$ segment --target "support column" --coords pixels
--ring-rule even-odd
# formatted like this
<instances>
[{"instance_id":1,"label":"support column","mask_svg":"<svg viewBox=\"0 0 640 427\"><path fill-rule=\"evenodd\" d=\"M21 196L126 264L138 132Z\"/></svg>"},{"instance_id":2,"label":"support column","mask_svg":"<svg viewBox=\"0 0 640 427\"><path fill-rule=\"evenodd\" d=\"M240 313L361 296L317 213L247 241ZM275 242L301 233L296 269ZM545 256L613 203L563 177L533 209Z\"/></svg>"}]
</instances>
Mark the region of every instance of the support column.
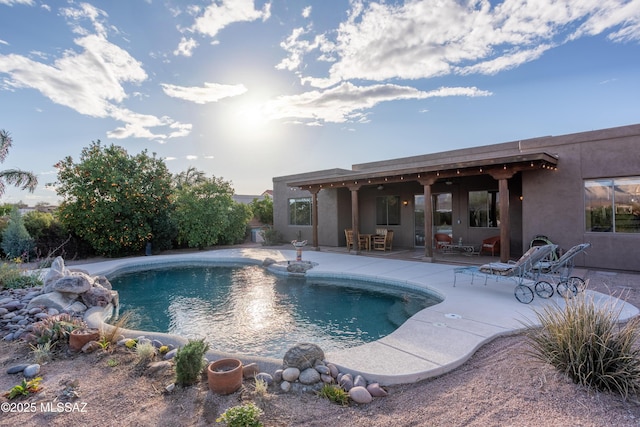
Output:
<instances>
[{"instance_id":1,"label":"support column","mask_svg":"<svg viewBox=\"0 0 640 427\"><path fill-rule=\"evenodd\" d=\"M310 190L312 197L312 243L315 251L319 251L318 230L318 200L317 195L320 190L320 188Z\"/></svg>"},{"instance_id":2,"label":"support column","mask_svg":"<svg viewBox=\"0 0 640 427\"><path fill-rule=\"evenodd\" d=\"M351 221L353 233L354 243L354 249L356 255L360 253L358 241L359 229L359 211L358 192L361 187L360 185L350 185L349 188L351 192Z\"/></svg>"},{"instance_id":3,"label":"support column","mask_svg":"<svg viewBox=\"0 0 640 427\"><path fill-rule=\"evenodd\" d=\"M431 178L418 179L418 182L423 185L424 197L424 216L425 250L424 258L433 259L433 216L432 207L433 209L431 186L435 183L436 179L435 177Z\"/></svg>"},{"instance_id":4,"label":"support column","mask_svg":"<svg viewBox=\"0 0 640 427\"><path fill-rule=\"evenodd\" d=\"M503 171L491 173L491 176L499 182L499 200L500 206L499 210L500 216L500 262L507 262L510 257L510 213L509 198L508 179L512 177L516 172L507 169Z\"/></svg>"}]
</instances>

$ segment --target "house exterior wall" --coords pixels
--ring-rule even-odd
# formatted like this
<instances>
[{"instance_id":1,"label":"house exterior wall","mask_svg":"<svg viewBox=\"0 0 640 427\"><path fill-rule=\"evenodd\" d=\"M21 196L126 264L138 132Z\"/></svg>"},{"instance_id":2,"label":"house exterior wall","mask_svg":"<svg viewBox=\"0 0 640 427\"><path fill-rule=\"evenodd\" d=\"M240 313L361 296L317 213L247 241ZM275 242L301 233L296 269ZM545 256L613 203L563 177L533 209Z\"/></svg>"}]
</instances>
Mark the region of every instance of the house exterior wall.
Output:
<instances>
[{"instance_id":1,"label":"house exterior wall","mask_svg":"<svg viewBox=\"0 0 640 427\"><path fill-rule=\"evenodd\" d=\"M436 164L450 164L481 156L488 159L523 153L545 152L558 157L558 170L524 170L508 180L510 196L511 254L514 258L524 252L536 235L545 235L564 250L583 242L591 243L592 247L576 259L576 265L593 268L640 271L640 233L586 232L584 180L603 178L640 177L640 124L633 125L554 137L550 136L433 154L354 165L352 170L330 170L274 178L274 221L276 229L284 234L285 240L297 238L298 227L288 226L288 198L311 194L306 191L288 188L286 183L334 174L346 174L358 171L409 168ZM386 184L381 191L375 186L364 186L358 191L360 232L373 233L377 227L375 223L375 200L378 195L399 195L401 201L408 200L408 206L401 208L401 225L387 227L394 230L394 248L400 247L409 248L414 246L414 195L424 194L422 186L416 182ZM451 186L439 181L430 187L433 194L451 192L454 213L452 232L455 239L461 238L467 242L479 242L484 238L499 234L499 228L469 228L467 195L470 190L496 190L499 182L486 174L452 179ZM344 229L351 227L351 192L345 188L322 189L318 194L319 222L318 227L319 245L344 246ZM304 239L311 240L312 226L301 229Z\"/></svg>"}]
</instances>

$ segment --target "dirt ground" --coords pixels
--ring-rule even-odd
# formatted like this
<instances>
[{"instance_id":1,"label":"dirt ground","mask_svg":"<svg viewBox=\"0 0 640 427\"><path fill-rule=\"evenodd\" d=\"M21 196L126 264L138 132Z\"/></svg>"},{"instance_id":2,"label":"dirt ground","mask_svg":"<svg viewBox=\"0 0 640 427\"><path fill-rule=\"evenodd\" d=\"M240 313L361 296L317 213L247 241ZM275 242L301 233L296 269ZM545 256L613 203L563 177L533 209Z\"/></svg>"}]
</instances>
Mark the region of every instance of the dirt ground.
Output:
<instances>
[{"instance_id":1,"label":"dirt ground","mask_svg":"<svg viewBox=\"0 0 640 427\"><path fill-rule=\"evenodd\" d=\"M536 362L526 354L526 341L521 335L496 339L478 350L468 362L450 373L413 384L388 387L389 396L375 399L371 404L341 407L311 393L282 394L272 388L266 396L255 393L252 381L246 380L241 391L228 396L214 395L209 391L205 380L189 388L177 388L169 394L164 389L174 379L171 371L150 376L136 364L136 355L121 348L113 352L100 351L90 354L69 355L61 348L53 360L41 367L42 391L26 398L10 400L1 397L0 425L95 426L200 426L216 425L215 419L227 408L252 400L265 411L261 419L266 426L546 426L640 426L640 405L636 402L624 402L619 396L591 391L574 384L549 367ZM620 296L640 308L640 274L589 272L590 288ZM22 376L5 374L9 366L32 361L29 346L20 342L0 342L0 391L4 392L20 382Z\"/></svg>"}]
</instances>

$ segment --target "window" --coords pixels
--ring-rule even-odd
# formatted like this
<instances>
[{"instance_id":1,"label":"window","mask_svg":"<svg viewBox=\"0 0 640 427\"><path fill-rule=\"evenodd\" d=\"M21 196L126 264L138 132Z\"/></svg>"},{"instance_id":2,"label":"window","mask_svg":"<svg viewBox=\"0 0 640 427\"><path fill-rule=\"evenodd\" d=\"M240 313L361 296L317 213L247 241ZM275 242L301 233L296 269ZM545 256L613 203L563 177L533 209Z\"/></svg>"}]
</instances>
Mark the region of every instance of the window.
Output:
<instances>
[{"instance_id":1,"label":"window","mask_svg":"<svg viewBox=\"0 0 640 427\"><path fill-rule=\"evenodd\" d=\"M296 198L294 199L289 199L289 225L299 225L310 226L312 223L312 211L311 207L312 203L312 198Z\"/></svg>"},{"instance_id":2,"label":"window","mask_svg":"<svg viewBox=\"0 0 640 427\"><path fill-rule=\"evenodd\" d=\"M597 232L640 233L640 177L627 178L603 179L585 181L585 201L586 231Z\"/></svg>"},{"instance_id":3,"label":"window","mask_svg":"<svg viewBox=\"0 0 640 427\"><path fill-rule=\"evenodd\" d=\"M381 226L394 225L400 225L400 196L383 196L376 198L376 224Z\"/></svg>"},{"instance_id":4,"label":"window","mask_svg":"<svg viewBox=\"0 0 640 427\"><path fill-rule=\"evenodd\" d=\"M499 227L499 192L494 190L490 191L469 191L469 223L470 227Z\"/></svg>"}]
</instances>

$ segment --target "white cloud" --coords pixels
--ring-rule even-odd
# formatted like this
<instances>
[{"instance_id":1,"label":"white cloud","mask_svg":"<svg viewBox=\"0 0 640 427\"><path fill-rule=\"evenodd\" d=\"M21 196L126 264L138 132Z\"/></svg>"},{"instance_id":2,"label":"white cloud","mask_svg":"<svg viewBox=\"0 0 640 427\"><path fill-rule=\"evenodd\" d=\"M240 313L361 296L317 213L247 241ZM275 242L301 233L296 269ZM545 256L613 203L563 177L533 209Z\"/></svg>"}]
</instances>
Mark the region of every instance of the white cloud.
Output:
<instances>
[{"instance_id":1,"label":"white cloud","mask_svg":"<svg viewBox=\"0 0 640 427\"><path fill-rule=\"evenodd\" d=\"M412 87L389 84L381 84L364 87L345 82L334 88L324 91L311 91L298 95L280 97L267 103L263 109L263 113L270 119L295 119L306 124L318 125L328 122L334 123L357 122L364 120L366 115L363 111L369 109L382 102L412 99L424 99L434 97L459 96L490 96L490 92L479 90L475 87L467 88L462 87L440 88L436 90L425 92Z\"/></svg>"},{"instance_id":2,"label":"white cloud","mask_svg":"<svg viewBox=\"0 0 640 427\"><path fill-rule=\"evenodd\" d=\"M487 0L408 0L403 3L382 3L353 0L348 18L334 31L319 35L307 30L295 29L281 46L288 54L278 65L278 69L297 70L303 84L326 88L341 81L358 80L381 81L393 79L420 79L456 74L482 73L493 74L516 67L539 58L546 50L581 37L605 34L613 41L620 42L640 40L640 0L594 0L572 1L544 0L507 0L493 5ZM321 58L335 61L326 75L307 75L308 64Z\"/></svg>"},{"instance_id":3,"label":"white cloud","mask_svg":"<svg viewBox=\"0 0 640 427\"><path fill-rule=\"evenodd\" d=\"M168 96L185 100L200 104L215 102L225 98L237 96L247 92L246 88L243 84L233 85L225 85L205 82L203 87L186 87L168 84L161 84L163 90Z\"/></svg>"},{"instance_id":4,"label":"white cloud","mask_svg":"<svg viewBox=\"0 0 640 427\"><path fill-rule=\"evenodd\" d=\"M188 38L182 37L177 49L172 53L176 56L181 55L187 57L193 56L192 55L193 50L199 45L193 38Z\"/></svg>"},{"instance_id":5,"label":"white cloud","mask_svg":"<svg viewBox=\"0 0 640 427\"><path fill-rule=\"evenodd\" d=\"M32 0L0 0L0 5L6 5L10 6L17 5L25 5L32 6L36 3Z\"/></svg>"},{"instance_id":6,"label":"white cloud","mask_svg":"<svg viewBox=\"0 0 640 427\"><path fill-rule=\"evenodd\" d=\"M191 125L178 122L168 117L157 117L128 110L121 105L129 96L123 85L127 83L139 84L145 81L148 77L140 62L134 58L125 50L107 40L105 27L99 20L108 17L106 13L86 3L81 3L78 8L63 8L61 14L72 22L74 33L83 35L74 40L75 44L81 48L79 52L69 49L50 64L33 60L21 55L0 55L0 72L9 75L4 81L5 89L30 88L37 90L54 103L68 107L84 115L101 118L112 118L125 124L107 133L107 137L120 139L129 137L144 138L161 141L188 135L191 131ZM93 32L83 29L80 24L85 18L91 22Z\"/></svg>"},{"instance_id":7,"label":"white cloud","mask_svg":"<svg viewBox=\"0 0 640 427\"><path fill-rule=\"evenodd\" d=\"M198 159L198 156L196 155L187 155L184 157L188 160L194 160Z\"/></svg>"},{"instance_id":8,"label":"white cloud","mask_svg":"<svg viewBox=\"0 0 640 427\"><path fill-rule=\"evenodd\" d=\"M305 18L309 18L310 14L311 16L312 6L308 6L304 8L301 15Z\"/></svg>"},{"instance_id":9,"label":"white cloud","mask_svg":"<svg viewBox=\"0 0 640 427\"><path fill-rule=\"evenodd\" d=\"M270 17L270 3L266 3L261 11L255 9L253 0L222 0L219 5L213 1L204 11L202 15L196 18L195 22L191 29L196 32L215 37L219 31L231 24L238 22L250 22L260 19L264 21Z\"/></svg>"}]
</instances>

